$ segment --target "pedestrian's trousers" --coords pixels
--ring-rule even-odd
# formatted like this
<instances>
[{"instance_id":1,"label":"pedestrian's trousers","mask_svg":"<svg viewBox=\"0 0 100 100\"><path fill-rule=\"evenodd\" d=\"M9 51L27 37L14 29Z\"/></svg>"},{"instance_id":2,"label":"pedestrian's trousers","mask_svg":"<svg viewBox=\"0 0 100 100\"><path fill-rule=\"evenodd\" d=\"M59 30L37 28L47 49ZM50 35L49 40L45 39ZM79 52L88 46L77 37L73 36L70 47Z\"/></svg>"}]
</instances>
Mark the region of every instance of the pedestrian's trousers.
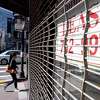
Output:
<instances>
[{"instance_id":1,"label":"pedestrian's trousers","mask_svg":"<svg viewBox=\"0 0 100 100\"><path fill-rule=\"evenodd\" d=\"M7 86L11 85L13 82L16 89L17 87L17 78L15 73L12 73L10 74L13 80L8 83Z\"/></svg>"}]
</instances>

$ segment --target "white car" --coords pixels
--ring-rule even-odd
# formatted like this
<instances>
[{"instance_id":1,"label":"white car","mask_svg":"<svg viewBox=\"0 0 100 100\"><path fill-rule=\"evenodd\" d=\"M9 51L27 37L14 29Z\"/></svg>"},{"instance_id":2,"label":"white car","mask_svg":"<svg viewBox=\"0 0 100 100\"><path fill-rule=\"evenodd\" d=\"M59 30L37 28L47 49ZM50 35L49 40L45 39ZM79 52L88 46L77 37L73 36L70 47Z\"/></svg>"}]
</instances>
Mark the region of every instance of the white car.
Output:
<instances>
[{"instance_id":1,"label":"white car","mask_svg":"<svg viewBox=\"0 0 100 100\"><path fill-rule=\"evenodd\" d=\"M9 62L10 54L13 54L11 53L16 52L17 56L16 61L17 63L21 63L21 51L19 50L8 50L0 54L0 64L7 64Z\"/></svg>"}]
</instances>

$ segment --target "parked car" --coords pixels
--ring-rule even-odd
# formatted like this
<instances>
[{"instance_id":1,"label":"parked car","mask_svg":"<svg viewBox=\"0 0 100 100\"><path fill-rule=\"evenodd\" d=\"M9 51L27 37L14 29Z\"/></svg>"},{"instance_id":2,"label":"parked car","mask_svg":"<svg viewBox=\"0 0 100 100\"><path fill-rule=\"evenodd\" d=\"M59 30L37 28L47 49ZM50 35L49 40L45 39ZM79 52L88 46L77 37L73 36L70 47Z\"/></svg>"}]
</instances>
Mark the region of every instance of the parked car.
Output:
<instances>
[{"instance_id":1,"label":"parked car","mask_svg":"<svg viewBox=\"0 0 100 100\"><path fill-rule=\"evenodd\" d=\"M13 54L11 53L16 52L17 56L16 61L17 63L21 63L21 51L19 50L8 50L0 54L0 64L8 64L10 56L10 54Z\"/></svg>"}]
</instances>

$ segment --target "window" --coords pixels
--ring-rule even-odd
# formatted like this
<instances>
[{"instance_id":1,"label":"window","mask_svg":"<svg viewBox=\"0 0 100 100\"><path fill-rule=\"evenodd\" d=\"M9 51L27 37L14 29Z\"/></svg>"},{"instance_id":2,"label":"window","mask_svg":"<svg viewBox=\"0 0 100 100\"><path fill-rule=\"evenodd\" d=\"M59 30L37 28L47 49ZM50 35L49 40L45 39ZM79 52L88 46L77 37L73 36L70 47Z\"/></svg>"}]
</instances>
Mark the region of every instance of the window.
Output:
<instances>
[{"instance_id":1,"label":"window","mask_svg":"<svg viewBox=\"0 0 100 100\"><path fill-rule=\"evenodd\" d=\"M10 51L6 53L6 55L10 55L15 52L17 55L20 55L20 51Z\"/></svg>"}]
</instances>

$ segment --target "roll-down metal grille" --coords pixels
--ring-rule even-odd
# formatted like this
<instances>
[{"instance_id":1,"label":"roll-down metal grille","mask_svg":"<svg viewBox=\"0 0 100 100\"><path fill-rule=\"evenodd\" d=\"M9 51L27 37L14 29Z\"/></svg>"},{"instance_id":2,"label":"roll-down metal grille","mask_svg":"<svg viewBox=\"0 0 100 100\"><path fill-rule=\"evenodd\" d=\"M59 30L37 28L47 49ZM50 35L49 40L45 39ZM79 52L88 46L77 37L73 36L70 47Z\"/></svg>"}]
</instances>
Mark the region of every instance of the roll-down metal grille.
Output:
<instances>
[{"instance_id":1,"label":"roll-down metal grille","mask_svg":"<svg viewBox=\"0 0 100 100\"><path fill-rule=\"evenodd\" d=\"M54 9L50 12L48 14L44 19L38 26L33 29L29 36L30 43L29 50L29 62L30 84L30 100L100 100L100 49L100 16L100 5L99 0L60 0L62 1L57 4L56 4Z\"/></svg>"}]
</instances>

